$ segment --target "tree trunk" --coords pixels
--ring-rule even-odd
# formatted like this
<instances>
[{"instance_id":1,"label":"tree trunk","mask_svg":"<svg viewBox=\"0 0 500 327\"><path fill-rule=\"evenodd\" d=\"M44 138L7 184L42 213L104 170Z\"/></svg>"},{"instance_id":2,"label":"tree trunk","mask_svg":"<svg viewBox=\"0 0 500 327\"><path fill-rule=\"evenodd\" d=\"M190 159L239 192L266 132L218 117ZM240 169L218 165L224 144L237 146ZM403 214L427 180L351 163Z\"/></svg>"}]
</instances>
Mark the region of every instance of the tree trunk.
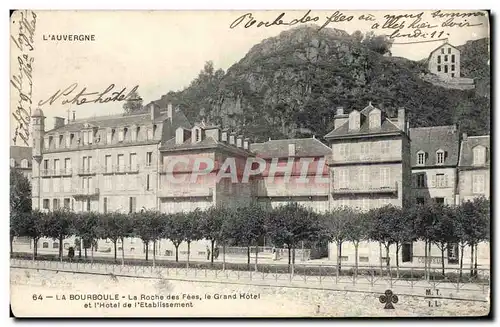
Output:
<instances>
[{"instance_id":1,"label":"tree trunk","mask_svg":"<svg viewBox=\"0 0 500 327\"><path fill-rule=\"evenodd\" d=\"M384 244L386 251L386 266L388 273L389 276L390 274L390 263L389 250L390 244L388 243L389 244Z\"/></svg>"},{"instance_id":2,"label":"tree trunk","mask_svg":"<svg viewBox=\"0 0 500 327\"><path fill-rule=\"evenodd\" d=\"M291 271L291 275L293 279L294 274L294 270L295 258L295 247L293 244L291 250L292 250L292 254L293 258L292 256Z\"/></svg>"},{"instance_id":3,"label":"tree trunk","mask_svg":"<svg viewBox=\"0 0 500 327\"><path fill-rule=\"evenodd\" d=\"M94 257L94 245L92 240L91 245L91 263L93 263Z\"/></svg>"},{"instance_id":4,"label":"tree trunk","mask_svg":"<svg viewBox=\"0 0 500 327\"><path fill-rule=\"evenodd\" d=\"M291 246L289 245L287 245L288 249L288 269L290 274L291 272L291 262L292 264L291 255Z\"/></svg>"},{"instance_id":5,"label":"tree trunk","mask_svg":"<svg viewBox=\"0 0 500 327\"><path fill-rule=\"evenodd\" d=\"M337 269L340 275L341 270L341 266L342 248L342 242L337 241Z\"/></svg>"},{"instance_id":6,"label":"tree trunk","mask_svg":"<svg viewBox=\"0 0 500 327\"><path fill-rule=\"evenodd\" d=\"M13 252L13 244L14 236L11 235L10 238L10 254L12 258Z\"/></svg>"},{"instance_id":7,"label":"tree trunk","mask_svg":"<svg viewBox=\"0 0 500 327\"><path fill-rule=\"evenodd\" d=\"M470 267L470 277L472 277L474 273L473 268L474 249L474 244L471 244L470 246L471 250Z\"/></svg>"},{"instance_id":8,"label":"tree trunk","mask_svg":"<svg viewBox=\"0 0 500 327\"><path fill-rule=\"evenodd\" d=\"M210 264L211 268L213 266L214 258L214 246L215 240L211 240L211 266Z\"/></svg>"},{"instance_id":9,"label":"tree trunk","mask_svg":"<svg viewBox=\"0 0 500 327\"><path fill-rule=\"evenodd\" d=\"M251 250L250 252L250 247L248 244L247 249L247 270L250 270L251 252L250 254Z\"/></svg>"},{"instance_id":10,"label":"tree trunk","mask_svg":"<svg viewBox=\"0 0 500 327\"><path fill-rule=\"evenodd\" d=\"M186 268L189 268L190 254L190 245L191 241L187 241L187 259Z\"/></svg>"},{"instance_id":11,"label":"tree trunk","mask_svg":"<svg viewBox=\"0 0 500 327\"><path fill-rule=\"evenodd\" d=\"M145 247L145 257L146 261L148 261L149 245L149 241L145 242L144 241Z\"/></svg>"},{"instance_id":12,"label":"tree trunk","mask_svg":"<svg viewBox=\"0 0 500 327\"><path fill-rule=\"evenodd\" d=\"M122 236L121 240L122 246L122 261L121 259L122 263L122 266L124 266L124 239Z\"/></svg>"},{"instance_id":13,"label":"tree trunk","mask_svg":"<svg viewBox=\"0 0 500 327\"><path fill-rule=\"evenodd\" d=\"M355 266L354 277L356 280L358 273L358 266L359 264L358 259L358 255L359 241L354 241L355 253Z\"/></svg>"},{"instance_id":14,"label":"tree trunk","mask_svg":"<svg viewBox=\"0 0 500 327\"><path fill-rule=\"evenodd\" d=\"M442 267L442 273L444 279L445 276L445 268L444 257L444 253L446 249L446 246L442 245L440 250L441 250Z\"/></svg>"},{"instance_id":15,"label":"tree trunk","mask_svg":"<svg viewBox=\"0 0 500 327\"><path fill-rule=\"evenodd\" d=\"M38 254L38 247L39 239L41 238L37 237L36 240L35 246L34 248L35 260Z\"/></svg>"},{"instance_id":16,"label":"tree trunk","mask_svg":"<svg viewBox=\"0 0 500 327\"><path fill-rule=\"evenodd\" d=\"M175 250L176 254L175 252L175 259L177 263L178 261L178 248L180 244L181 243L176 243L178 242L174 243Z\"/></svg>"},{"instance_id":17,"label":"tree trunk","mask_svg":"<svg viewBox=\"0 0 500 327\"><path fill-rule=\"evenodd\" d=\"M478 247L478 243L476 243L475 248L475 255L474 272L474 276L477 276L478 272L477 267L477 263Z\"/></svg>"},{"instance_id":18,"label":"tree trunk","mask_svg":"<svg viewBox=\"0 0 500 327\"><path fill-rule=\"evenodd\" d=\"M460 246L461 250L460 257L459 276L459 281L461 281L463 273L463 260L465 244L461 245Z\"/></svg>"},{"instance_id":19,"label":"tree trunk","mask_svg":"<svg viewBox=\"0 0 500 327\"><path fill-rule=\"evenodd\" d=\"M81 259L82 255L82 246L83 242L81 238L80 237L79 244L80 242L79 247L79 259Z\"/></svg>"},{"instance_id":20,"label":"tree trunk","mask_svg":"<svg viewBox=\"0 0 500 327\"><path fill-rule=\"evenodd\" d=\"M87 253L87 248L84 248L84 256L86 260L88 256Z\"/></svg>"},{"instance_id":21,"label":"tree trunk","mask_svg":"<svg viewBox=\"0 0 500 327\"><path fill-rule=\"evenodd\" d=\"M63 246L62 241L63 243L63 238L61 235L59 238L59 256L61 263L63 259Z\"/></svg>"},{"instance_id":22,"label":"tree trunk","mask_svg":"<svg viewBox=\"0 0 500 327\"><path fill-rule=\"evenodd\" d=\"M396 264L397 278L399 278L399 254L400 246L399 242L396 242Z\"/></svg>"},{"instance_id":23,"label":"tree trunk","mask_svg":"<svg viewBox=\"0 0 500 327\"><path fill-rule=\"evenodd\" d=\"M224 272L226 267L225 254L225 246L226 248L225 241L222 246L223 256L223 270Z\"/></svg>"},{"instance_id":24,"label":"tree trunk","mask_svg":"<svg viewBox=\"0 0 500 327\"><path fill-rule=\"evenodd\" d=\"M258 243L256 243L255 250L255 270L257 273L258 269Z\"/></svg>"},{"instance_id":25,"label":"tree trunk","mask_svg":"<svg viewBox=\"0 0 500 327\"><path fill-rule=\"evenodd\" d=\"M115 239L114 241L113 239L114 247L114 261L116 264L117 260L117 240L119 239ZM122 243L122 247L123 249L123 245Z\"/></svg>"},{"instance_id":26,"label":"tree trunk","mask_svg":"<svg viewBox=\"0 0 500 327\"><path fill-rule=\"evenodd\" d=\"M382 244L383 243L379 242L379 253L380 269L380 276L384 275L383 274L383 270L382 253Z\"/></svg>"},{"instance_id":27,"label":"tree trunk","mask_svg":"<svg viewBox=\"0 0 500 327\"><path fill-rule=\"evenodd\" d=\"M155 267L156 263L156 240L154 240L153 243L153 267Z\"/></svg>"},{"instance_id":28,"label":"tree trunk","mask_svg":"<svg viewBox=\"0 0 500 327\"><path fill-rule=\"evenodd\" d=\"M428 253L427 240L425 240L424 247L424 276L427 281L428 276L428 272L427 267L428 266L427 259Z\"/></svg>"},{"instance_id":29,"label":"tree trunk","mask_svg":"<svg viewBox=\"0 0 500 327\"><path fill-rule=\"evenodd\" d=\"M431 272L432 256L432 242L430 241L429 240L427 244L428 248L428 259L429 263L428 264L429 273L429 277L430 279Z\"/></svg>"}]
</instances>

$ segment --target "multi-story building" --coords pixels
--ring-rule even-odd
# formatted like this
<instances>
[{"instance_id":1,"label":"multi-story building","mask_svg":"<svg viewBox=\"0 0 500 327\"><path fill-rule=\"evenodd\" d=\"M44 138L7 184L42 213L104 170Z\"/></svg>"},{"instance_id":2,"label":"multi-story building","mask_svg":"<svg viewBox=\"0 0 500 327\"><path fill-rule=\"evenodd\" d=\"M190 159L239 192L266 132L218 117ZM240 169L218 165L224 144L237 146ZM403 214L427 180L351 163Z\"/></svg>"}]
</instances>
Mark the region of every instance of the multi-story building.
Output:
<instances>
[{"instance_id":1,"label":"multi-story building","mask_svg":"<svg viewBox=\"0 0 500 327\"><path fill-rule=\"evenodd\" d=\"M489 199L490 195L490 135L478 136L468 136L464 132L460 148L460 159L458 163L459 181L458 185L459 201L467 201L477 197L483 196Z\"/></svg>"},{"instance_id":2,"label":"multi-story building","mask_svg":"<svg viewBox=\"0 0 500 327\"><path fill-rule=\"evenodd\" d=\"M430 54L427 60L428 69L432 73L440 77L448 79L451 78L460 78L460 50L447 42L445 43L433 50Z\"/></svg>"},{"instance_id":3,"label":"multi-story building","mask_svg":"<svg viewBox=\"0 0 500 327\"><path fill-rule=\"evenodd\" d=\"M272 140L262 143L251 144L250 150L259 158L265 160L265 167L259 175L254 178L254 185L256 192L256 199L262 204L273 208L292 201L318 212L323 212L329 210L329 195L330 181L326 159L331 153L330 148L314 137L313 138Z\"/></svg>"},{"instance_id":4,"label":"multi-story building","mask_svg":"<svg viewBox=\"0 0 500 327\"><path fill-rule=\"evenodd\" d=\"M31 183L32 167L32 148L23 146L10 146L10 168L14 168L23 173L23 175L27 177Z\"/></svg>"},{"instance_id":5,"label":"multi-story building","mask_svg":"<svg viewBox=\"0 0 500 327\"><path fill-rule=\"evenodd\" d=\"M430 200L440 203L451 205L456 204L457 190L457 180L458 176L457 169L459 154L460 135L455 125L448 126L410 128L412 178L414 202L421 204Z\"/></svg>"},{"instance_id":6,"label":"multi-story building","mask_svg":"<svg viewBox=\"0 0 500 327\"><path fill-rule=\"evenodd\" d=\"M329 163L331 175L331 189L330 196L331 208L346 206L360 209L365 211L391 204L395 206L404 207L410 205L411 193L411 179L410 140L408 134L408 125L404 108L398 109L398 116L390 119L385 112L375 107L371 103L361 111L354 109L349 114L345 114L342 108L338 108L334 120L334 130L325 136L332 149L332 153ZM359 247L359 262L369 262L380 257L378 247L372 243L367 242ZM330 244L330 257L335 257L336 245ZM342 261L355 262L354 255L342 257ZM354 253L353 249L349 249L350 245L346 244L344 253Z\"/></svg>"}]
</instances>

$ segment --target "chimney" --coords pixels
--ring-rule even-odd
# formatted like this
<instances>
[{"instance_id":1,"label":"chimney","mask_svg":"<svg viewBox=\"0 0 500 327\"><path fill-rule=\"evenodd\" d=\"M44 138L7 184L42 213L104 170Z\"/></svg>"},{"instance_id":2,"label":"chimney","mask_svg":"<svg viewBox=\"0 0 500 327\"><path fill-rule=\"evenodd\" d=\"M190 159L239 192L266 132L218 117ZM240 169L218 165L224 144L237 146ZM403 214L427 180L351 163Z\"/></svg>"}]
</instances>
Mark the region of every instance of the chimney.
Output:
<instances>
[{"instance_id":1,"label":"chimney","mask_svg":"<svg viewBox=\"0 0 500 327\"><path fill-rule=\"evenodd\" d=\"M250 149L249 148L249 143L250 139L248 137L244 139L243 144L243 148L246 150Z\"/></svg>"},{"instance_id":2,"label":"chimney","mask_svg":"<svg viewBox=\"0 0 500 327\"><path fill-rule=\"evenodd\" d=\"M236 133L232 132L229 135L229 144L234 145L235 145L235 134Z\"/></svg>"},{"instance_id":3,"label":"chimney","mask_svg":"<svg viewBox=\"0 0 500 327\"><path fill-rule=\"evenodd\" d=\"M65 124L65 118L59 117L54 117L55 121L54 126L54 128L59 128L64 126Z\"/></svg>"},{"instance_id":4,"label":"chimney","mask_svg":"<svg viewBox=\"0 0 500 327\"><path fill-rule=\"evenodd\" d=\"M243 148L243 135L239 135L236 140L236 146L239 148Z\"/></svg>"},{"instance_id":5,"label":"chimney","mask_svg":"<svg viewBox=\"0 0 500 327\"><path fill-rule=\"evenodd\" d=\"M463 134L462 132L462 140L467 140L468 135L467 134L465 131Z\"/></svg>"},{"instance_id":6,"label":"chimney","mask_svg":"<svg viewBox=\"0 0 500 327\"><path fill-rule=\"evenodd\" d=\"M359 111L355 110L352 110L348 117L349 123L349 130L353 130L355 131L360 129L361 117L360 118L361 115Z\"/></svg>"},{"instance_id":7,"label":"chimney","mask_svg":"<svg viewBox=\"0 0 500 327\"><path fill-rule=\"evenodd\" d=\"M348 115L344 113L344 111L343 107L337 107L336 114L334 118L334 129L336 129L342 125L347 121L348 117Z\"/></svg>"},{"instance_id":8,"label":"chimney","mask_svg":"<svg viewBox=\"0 0 500 327\"><path fill-rule=\"evenodd\" d=\"M406 132L406 124L405 109L404 107L400 107L398 110L398 114L397 119L399 128L403 131Z\"/></svg>"},{"instance_id":9,"label":"chimney","mask_svg":"<svg viewBox=\"0 0 500 327\"><path fill-rule=\"evenodd\" d=\"M171 103L168 103L167 109L167 113L168 117L169 118L171 119L173 115L173 108Z\"/></svg>"},{"instance_id":10,"label":"chimney","mask_svg":"<svg viewBox=\"0 0 500 327\"><path fill-rule=\"evenodd\" d=\"M153 121L157 119L160 115L160 111L158 107L158 106L153 103L150 106L151 120Z\"/></svg>"},{"instance_id":11,"label":"chimney","mask_svg":"<svg viewBox=\"0 0 500 327\"><path fill-rule=\"evenodd\" d=\"M223 129L221 133L221 141L227 143L228 141L228 131L227 129Z\"/></svg>"},{"instance_id":12,"label":"chimney","mask_svg":"<svg viewBox=\"0 0 500 327\"><path fill-rule=\"evenodd\" d=\"M76 119L76 111L73 110L73 123Z\"/></svg>"}]
</instances>

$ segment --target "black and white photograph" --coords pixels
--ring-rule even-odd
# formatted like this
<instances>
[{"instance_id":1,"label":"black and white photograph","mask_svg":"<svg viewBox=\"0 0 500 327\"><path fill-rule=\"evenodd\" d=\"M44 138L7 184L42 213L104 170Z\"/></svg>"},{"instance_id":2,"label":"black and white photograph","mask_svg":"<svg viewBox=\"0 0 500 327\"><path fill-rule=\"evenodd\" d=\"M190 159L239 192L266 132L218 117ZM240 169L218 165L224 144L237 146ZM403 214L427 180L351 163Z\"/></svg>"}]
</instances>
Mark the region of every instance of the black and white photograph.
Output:
<instances>
[{"instance_id":1,"label":"black and white photograph","mask_svg":"<svg viewBox=\"0 0 500 327\"><path fill-rule=\"evenodd\" d=\"M359 10L328 9L264 10L11 10L9 27L10 181L10 298L11 318L127 318L368 318L491 317L492 253L490 188L491 180L491 12L484 10Z\"/></svg>"}]
</instances>

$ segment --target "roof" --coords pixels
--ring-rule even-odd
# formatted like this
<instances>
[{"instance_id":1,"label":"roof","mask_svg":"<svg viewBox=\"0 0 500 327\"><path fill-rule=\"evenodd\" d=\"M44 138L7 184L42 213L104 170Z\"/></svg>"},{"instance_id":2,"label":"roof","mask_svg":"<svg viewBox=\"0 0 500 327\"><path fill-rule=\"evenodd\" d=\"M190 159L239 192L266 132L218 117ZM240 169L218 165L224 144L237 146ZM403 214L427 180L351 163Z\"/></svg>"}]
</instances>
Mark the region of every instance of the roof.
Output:
<instances>
[{"instance_id":1,"label":"roof","mask_svg":"<svg viewBox=\"0 0 500 327\"><path fill-rule=\"evenodd\" d=\"M485 165L488 166L490 165L490 135L485 135L483 136L469 136L461 141L461 151L459 162L459 167L467 167L472 166L473 160L473 148L479 145L486 147L486 160Z\"/></svg>"},{"instance_id":2,"label":"roof","mask_svg":"<svg viewBox=\"0 0 500 327\"><path fill-rule=\"evenodd\" d=\"M272 140L262 143L255 143L250 145L250 151L254 152L258 157L267 158L280 158L289 157L288 146L290 144L295 144L295 157L318 157L331 154L331 149L316 138L305 138L303 139L292 139Z\"/></svg>"},{"instance_id":3,"label":"roof","mask_svg":"<svg viewBox=\"0 0 500 327\"><path fill-rule=\"evenodd\" d=\"M417 166L417 154L419 151L423 151L427 154L426 157L425 166L436 166L436 153L439 149L445 151L444 165L447 166L451 165L455 166L458 164L459 154L460 135L455 125L450 125L446 126L423 127L415 128L410 128L411 150L411 159L412 167ZM420 164L418 167L422 167Z\"/></svg>"},{"instance_id":4,"label":"roof","mask_svg":"<svg viewBox=\"0 0 500 327\"><path fill-rule=\"evenodd\" d=\"M33 117L44 117L44 115L43 111L39 108L37 108L32 116Z\"/></svg>"},{"instance_id":5,"label":"roof","mask_svg":"<svg viewBox=\"0 0 500 327\"><path fill-rule=\"evenodd\" d=\"M239 153L243 155L250 155L249 151L220 141L216 141L213 137L209 136L198 142L192 144L192 138L188 138L184 143L180 144L176 144L175 136L165 142L162 142L162 146L160 147L160 151L178 151L187 150L210 149L220 149L229 151Z\"/></svg>"},{"instance_id":6,"label":"roof","mask_svg":"<svg viewBox=\"0 0 500 327\"><path fill-rule=\"evenodd\" d=\"M79 131L85 128L84 125L87 124L95 126L99 128L117 127L133 125L135 124L139 125L148 123L152 122L150 112L146 113L143 112L135 114L123 114L104 116L99 116L80 119L73 121L58 128L55 128L45 133L58 132ZM161 112L159 117L154 122L161 122L168 118L167 112Z\"/></svg>"},{"instance_id":7,"label":"roof","mask_svg":"<svg viewBox=\"0 0 500 327\"><path fill-rule=\"evenodd\" d=\"M387 118L384 110L378 108L381 112L381 119L382 119L380 128L375 129L373 128L369 128L369 119L361 119L360 124L361 124L359 130L349 130L348 118L342 125L328 133L324 138L331 139L344 137L349 136L360 136L376 134L384 134L403 133L403 131L388 118ZM366 107L360 111L360 115L364 116L368 116L371 111L376 108L371 103Z\"/></svg>"},{"instance_id":8,"label":"roof","mask_svg":"<svg viewBox=\"0 0 500 327\"><path fill-rule=\"evenodd\" d=\"M20 166L20 164L23 159L27 159L28 161L28 167L31 167L32 161L32 149L31 147L21 146L10 146L10 158L15 160L15 167Z\"/></svg>"},{"instance_id":9,"label":"roof","mask_svg":"<svg viewBox=\"0 0 500 327\"><path fill-rule=\"evenodd\" d=\"M180 127L187 129L191 129L191 125L187 118L182 111L178 107L172 111L172 119L165 120L163 127L161 140L162 144L175 137L176 129Z\"/></svg>"}]
</instances>

